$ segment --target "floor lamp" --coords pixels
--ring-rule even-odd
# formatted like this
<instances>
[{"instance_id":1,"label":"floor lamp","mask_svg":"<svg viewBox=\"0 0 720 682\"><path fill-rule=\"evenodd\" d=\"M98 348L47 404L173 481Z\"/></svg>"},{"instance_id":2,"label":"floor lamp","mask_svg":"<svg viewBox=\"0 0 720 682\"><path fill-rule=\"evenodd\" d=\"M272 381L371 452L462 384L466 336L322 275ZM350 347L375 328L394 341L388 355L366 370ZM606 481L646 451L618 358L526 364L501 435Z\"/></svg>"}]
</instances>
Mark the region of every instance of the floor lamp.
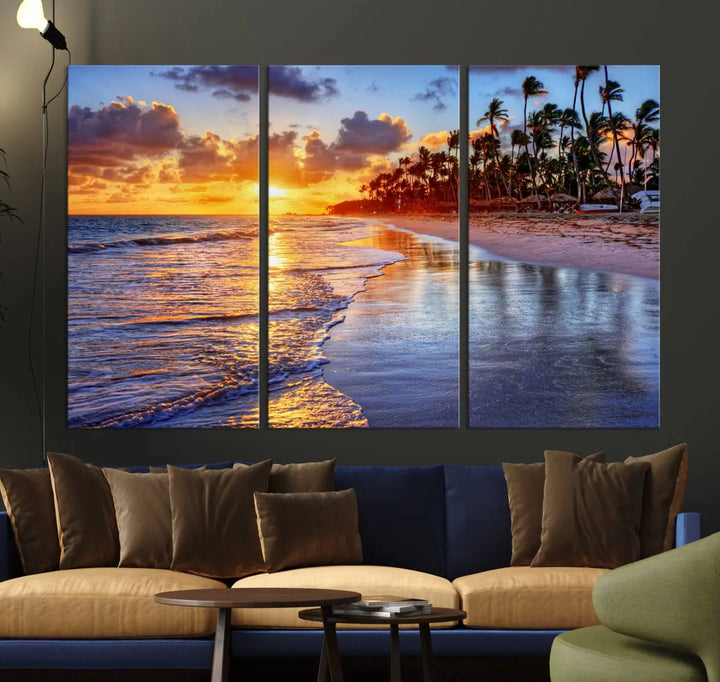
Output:
<instances>
[{"instance_id":1,"label":"floor lamp","mask_svg":"<svg viewBox=\"0 0 720 682\"><path fill-rule=\"evenodd\" d=\"M43 38L52 45L52 62L42 85L42 106L43 128L40 215L38 234L36 243L30 318L28 350L30 357L30 368L41 427L41 452L43 464L46 460L46 404L47 400L46 379L46 348L45 344L46 318L47 311L45 278L46 268L46 246L45 242L46 216L46 175L49 131L48 120L48 105L61 94L67 82L67 74L60 90L48 100L47 93L48 82L55 65L55 50L64 50L68 52L68 65L72 60L64 35L58 30L53 21L55 17L55 0L52 3L52 21L45 17L42 0L23 0L17 12L17 23L24 28L37 29ZM39 391L32 355L32 337L38 276L38 269L40 265L43 275L43 285L41 296L42 349L41 354L41 386Z\"/></svg>"}]
</instances>

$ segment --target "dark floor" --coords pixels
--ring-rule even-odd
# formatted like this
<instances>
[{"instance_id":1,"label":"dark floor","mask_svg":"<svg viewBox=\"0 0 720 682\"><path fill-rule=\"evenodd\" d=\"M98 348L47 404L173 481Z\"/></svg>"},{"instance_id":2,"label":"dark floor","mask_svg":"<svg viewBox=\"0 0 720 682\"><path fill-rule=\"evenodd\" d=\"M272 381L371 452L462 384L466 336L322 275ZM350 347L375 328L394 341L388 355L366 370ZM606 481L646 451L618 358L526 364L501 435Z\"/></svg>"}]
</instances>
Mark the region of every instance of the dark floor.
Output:
<instances>
[{"instance_id":1,"label":"dark floor","mask_svg":"<svg viewBox=\"0 0 720 682\"><path fill-rule=\"evenodd\" d=\"M464 658L437 658L438 682L550 682L547 658L514 659ZM3 671L0 676L3 682L209 682L209 673L197 671ZM310 659L246 659L233 662L232 677L233 682L251 682L255 680L266 682L315 682L317 662ZM386 682L389 678L387 659L365 658L345 659L343 663L345 682ZM419 659L405 658L403 662L403 682L420 682L422 678Z\"/></svg>"}]
</instances>

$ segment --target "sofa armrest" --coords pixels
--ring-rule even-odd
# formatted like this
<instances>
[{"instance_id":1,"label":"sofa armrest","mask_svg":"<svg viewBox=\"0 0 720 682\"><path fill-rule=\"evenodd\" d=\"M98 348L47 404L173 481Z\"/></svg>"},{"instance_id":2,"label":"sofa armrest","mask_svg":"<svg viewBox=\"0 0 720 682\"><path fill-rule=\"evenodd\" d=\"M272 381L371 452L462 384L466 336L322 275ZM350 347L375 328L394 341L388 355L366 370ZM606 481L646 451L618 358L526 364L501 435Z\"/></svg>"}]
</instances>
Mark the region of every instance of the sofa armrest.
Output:
<instances>
[{"instance_id":1,"label":"sofa armrest","mask_svg":"<svg viewBox=\"0 0 720 682\"><path fill-rule=\"evenodd\" d=\"M700 513L690 512L686 512L677 514L676 523L676 538L675 543L676 547L684 546L701 538L701 517Z\"/></svg>"},{"instance_id":2,"label":"sofa armrest","mask_svg":"<svg viewBox=\"0 0 720 682\"><path fill-rule=\"evenodd\" d=\"M2 581L23 575L20 560L15 541L14 535L9 517L6 511L0 511L0 581Z\"/></svg>"},{"instance_id":3,"label":"sofa armrest","mask_svg":"<svg viewBox=\"0 0 720 682\"><path fill-rule=\"evenodd\" d=\"M609 628L619 633L685 650L698 655L705 665L709 682L720 682L720 554L720 532L686 545L616 569L600 577L593 588L593 603L600 621Z\"/></svg>"}]
</instances>

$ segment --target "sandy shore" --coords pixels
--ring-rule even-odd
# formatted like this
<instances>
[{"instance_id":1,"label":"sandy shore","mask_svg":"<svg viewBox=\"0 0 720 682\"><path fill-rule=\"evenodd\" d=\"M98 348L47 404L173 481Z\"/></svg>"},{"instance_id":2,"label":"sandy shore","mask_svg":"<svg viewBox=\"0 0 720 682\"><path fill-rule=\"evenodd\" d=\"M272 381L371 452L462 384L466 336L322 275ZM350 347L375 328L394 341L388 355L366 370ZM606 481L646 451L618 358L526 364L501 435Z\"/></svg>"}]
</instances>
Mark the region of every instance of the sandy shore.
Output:
<instances>
[{"instance_id":1,"label":"sandy shore","mask_svg":"<svg viewBox=\"0 0 720 682\"><path fill-rule=\"evenodd\" d=\"M469 242L484 248L500 256L523 262L572 267L626 274L655 279L659 279L659 217L635 213L619 215L591 216L587 215L534 213L530 214L499 213L495 214L470 214ZM378 221L422 234L428 234L452 240L458 240L457 217L444 214L414 215L386 214L376 216Z\"/></svg>"}]
</instances>

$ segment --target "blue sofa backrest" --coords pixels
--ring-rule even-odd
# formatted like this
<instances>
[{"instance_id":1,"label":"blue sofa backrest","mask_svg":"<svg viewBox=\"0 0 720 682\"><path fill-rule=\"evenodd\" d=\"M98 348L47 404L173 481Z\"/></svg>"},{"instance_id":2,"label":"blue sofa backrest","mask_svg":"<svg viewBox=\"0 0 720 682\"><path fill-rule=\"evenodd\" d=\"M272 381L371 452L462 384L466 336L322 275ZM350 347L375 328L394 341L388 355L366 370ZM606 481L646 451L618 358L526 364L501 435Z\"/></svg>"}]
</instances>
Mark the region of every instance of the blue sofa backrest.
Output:
<instances>
[{"instance_id":1,"label":"blue sofa backrest","mask_svg":"<svg viewBox=\"0 0 720 682\"><path fill-rule=\"evenodd\" d=\"M438 465L401 467L383 466L337 466L335 472L336 489L354 488L357 495L364 564L394 566L443 576L452 580L460 576L509 565L511 553L510 518L506 484L501 467ZM18 555L9 521L5 513L0 513L0 580L21 574ZM222 462L210 466L221 468L230 464Z\"/></svg>"},{"instance_id":2,"label":"blue sofa backrest","mask_svg":"<svg viewBox=\"0 0 720 682\"><path fill-rule=\"evenodd\" d=\"M365 563L406 568L444 576L452 580L460 576L509 565L511 553L510 516L506 484L501 467L437 465L424 467L340 466L335 469L336 489L355 488L358 500L361 538Z\"/></svg>"},{"instance_id":3,"label":"blue sofa backrest","mask_svg":"<svg viewBox=\"0 0 720 682\"><path fill-rule=\"evenodd\" d=\"M445 546L446 540L444 468L440 465L427 467L339 466L335 469L336 489L354 488L357 496L364 564L394 566L445 576L446 572Z\"/></svg>"},{"instance_id":4,"label":"blue sofa backrest","mask_svg":"<svg viewBox=\"0 0 720 682\"><path fill-rule=\"evenodd\" d=\"M477 466L460 466L446 465L444 469L446 494L446 576L451 580L464 575L509 566L511 557L511 526L506 481L501 467Z\"/></svg>"}]
</instances>

